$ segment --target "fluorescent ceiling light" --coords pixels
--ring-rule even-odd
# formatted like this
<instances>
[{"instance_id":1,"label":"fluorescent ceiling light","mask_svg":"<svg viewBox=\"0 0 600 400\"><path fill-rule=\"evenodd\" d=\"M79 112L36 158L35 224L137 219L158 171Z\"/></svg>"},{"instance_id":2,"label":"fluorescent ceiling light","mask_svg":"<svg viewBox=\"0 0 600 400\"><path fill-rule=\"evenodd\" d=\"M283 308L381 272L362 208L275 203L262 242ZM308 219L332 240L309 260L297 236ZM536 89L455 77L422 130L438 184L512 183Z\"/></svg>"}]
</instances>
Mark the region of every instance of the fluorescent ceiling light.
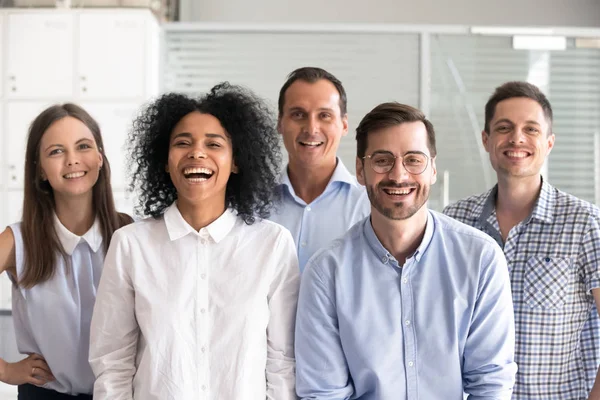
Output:
<instances>
[{"instance_id":1,"label":"fluorescent ceiling light","mask_svg":"<svg viewBox=\"0 0 600 400\"><path fill-rule=\"evenodd\" d=\"M565 36L533 36L515 35L513 38L513 49L520 50L565 50L567 46L567 41Z\"/></svg>"},{"instance_id":2,"label":"fluorescent ceiling light","mask_svg":"<svg viewBox=\"0 0 600 400\"><path fill-rule=\"evenodd\" d=\"M553 35L553 28L538 28L516 27L488 26L473 26L470 30L471 34L492 35L502 36L521 35Z\"/></svg>"}]
</instances>

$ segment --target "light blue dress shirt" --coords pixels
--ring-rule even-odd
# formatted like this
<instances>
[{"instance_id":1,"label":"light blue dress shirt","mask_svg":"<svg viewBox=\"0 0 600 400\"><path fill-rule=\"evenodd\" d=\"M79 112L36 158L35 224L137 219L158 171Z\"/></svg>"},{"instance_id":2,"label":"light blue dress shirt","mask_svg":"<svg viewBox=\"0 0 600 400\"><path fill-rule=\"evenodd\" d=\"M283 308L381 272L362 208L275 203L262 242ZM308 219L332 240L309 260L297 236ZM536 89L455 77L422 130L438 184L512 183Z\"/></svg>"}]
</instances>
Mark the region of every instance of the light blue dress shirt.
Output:
<instances>
[{"instance_id":1,"label":"light blue dress shirt","mask_svg":"<svg viewBox=\"0 0 600 400\"><path fill-rule=\"evenodd\" d=\"M375 236L369 217L357 224L343 237L317 253L308 263L302 278L296 324L297 394L304 399L421 400L463 400L463 390L471 400L510 399L517 369L514 360L514 320L507 264L501 249L489 236L441 214L429 211L424 237L416 252L401 267Z\"/></svg>"},{"instance_id":2,"label":"light blue dress shirt","mask_svg":"<svg viewBox=\"0 0 600 400\"><path fill-rule=\"evenodd\" d=\"M336 168L324 192L309 204L296 195L289 178L286 168L281 177L281 184L276 188L276 192L280 199L272 213L270 220L284 226L291 232L297 248L300 270L302 271L306 263L315 252L346 233L354 224L363 219L370 213L370 203L365 189L347 169L338 157Z\"/></svg>"}]
</instances>

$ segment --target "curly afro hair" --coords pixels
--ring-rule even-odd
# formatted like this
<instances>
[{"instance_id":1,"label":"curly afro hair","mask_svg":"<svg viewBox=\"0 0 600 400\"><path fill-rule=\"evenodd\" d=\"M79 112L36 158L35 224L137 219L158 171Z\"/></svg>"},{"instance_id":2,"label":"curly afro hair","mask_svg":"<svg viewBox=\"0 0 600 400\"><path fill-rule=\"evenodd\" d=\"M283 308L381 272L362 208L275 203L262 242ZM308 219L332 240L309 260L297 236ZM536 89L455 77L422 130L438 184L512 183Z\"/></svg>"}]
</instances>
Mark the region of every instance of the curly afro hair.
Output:
<instances>
[{"instance_id":1,"label":"curly afro hair","mask_svg":"<svg viewBox=\"0 0 600 400\"><path fill-rule=\"evenodd\" d=\"M164 167L168 164L170 136L176 124L185 116L194 111L212 115L217 118L231 139L234 161L239 170L238 174L231 174L226 187L226 206L235 209L240 217L248 224L252 224L256 217L267 218L273 202L273 189L276 185L281 163L280 139L276 129L276 122L266 103L247 89L224 82L213 87L209 93L197 99L174 93L165 94L146 107L135 120L129 136L129 170L132 174L131 189L139 191L139 202L135 210L158 219L177 198L177 191Z\"/></svg>"}]
</instances>

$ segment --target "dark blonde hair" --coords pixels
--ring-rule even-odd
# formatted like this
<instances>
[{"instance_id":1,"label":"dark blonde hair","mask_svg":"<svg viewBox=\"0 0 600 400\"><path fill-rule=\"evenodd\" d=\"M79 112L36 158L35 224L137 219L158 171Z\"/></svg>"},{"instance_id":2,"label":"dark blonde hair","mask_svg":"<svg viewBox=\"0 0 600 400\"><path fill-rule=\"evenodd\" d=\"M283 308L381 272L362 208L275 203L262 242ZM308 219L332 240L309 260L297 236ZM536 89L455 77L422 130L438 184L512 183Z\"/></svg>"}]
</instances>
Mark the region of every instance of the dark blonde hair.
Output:
<instances>
[{"instance_id":1,"label":"dark blonde hair","mask_svg":"<svg viewBox=\"0 0 600 400\"><path fill-rule=\"evenodd\" d=\"M53 190L48 181L42 180L40 162L40 143L44 134L53 123L66 117L73 117L85 124L92 133L103 159L103 163L98 179L93 188L93 205L96 216L99 220L105 250L107 249L113 232L120 227L133 221L127 214L116 213L110 180L110 166L105 154L100 129L96 121L82 108L72 103L50 106L37 116L30 126L26 149L25 164L23 212L21 226L24 245L24 268L22 276L18 277L19 285L25 288L30 288L51 278L55 274L57 253L63 257L69 267L67 255L58 238L54 225L55 202Z\"/></svg>"}]
</instances>

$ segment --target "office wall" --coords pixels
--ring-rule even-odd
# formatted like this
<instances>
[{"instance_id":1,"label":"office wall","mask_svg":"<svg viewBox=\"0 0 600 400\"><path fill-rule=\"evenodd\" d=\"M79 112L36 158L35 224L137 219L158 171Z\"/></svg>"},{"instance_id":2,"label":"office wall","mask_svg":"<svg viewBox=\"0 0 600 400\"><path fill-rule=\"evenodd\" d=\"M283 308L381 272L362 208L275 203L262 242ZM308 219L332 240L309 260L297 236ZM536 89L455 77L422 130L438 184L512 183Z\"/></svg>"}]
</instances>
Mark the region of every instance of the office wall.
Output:
<instances>
[{"instance_id":1,"label":"office wall","mask_svg":"<svg viewBox=\"0 0 600 400\"><path fill-rule=\"evenodd\" d=\"M182 21L211 22L297 23L369 23L497 25L600 27L600 0L448 0L370 0L302 0L298 1L280 0L180 0L180 16Z\"/></svg>"}]
</instances>

